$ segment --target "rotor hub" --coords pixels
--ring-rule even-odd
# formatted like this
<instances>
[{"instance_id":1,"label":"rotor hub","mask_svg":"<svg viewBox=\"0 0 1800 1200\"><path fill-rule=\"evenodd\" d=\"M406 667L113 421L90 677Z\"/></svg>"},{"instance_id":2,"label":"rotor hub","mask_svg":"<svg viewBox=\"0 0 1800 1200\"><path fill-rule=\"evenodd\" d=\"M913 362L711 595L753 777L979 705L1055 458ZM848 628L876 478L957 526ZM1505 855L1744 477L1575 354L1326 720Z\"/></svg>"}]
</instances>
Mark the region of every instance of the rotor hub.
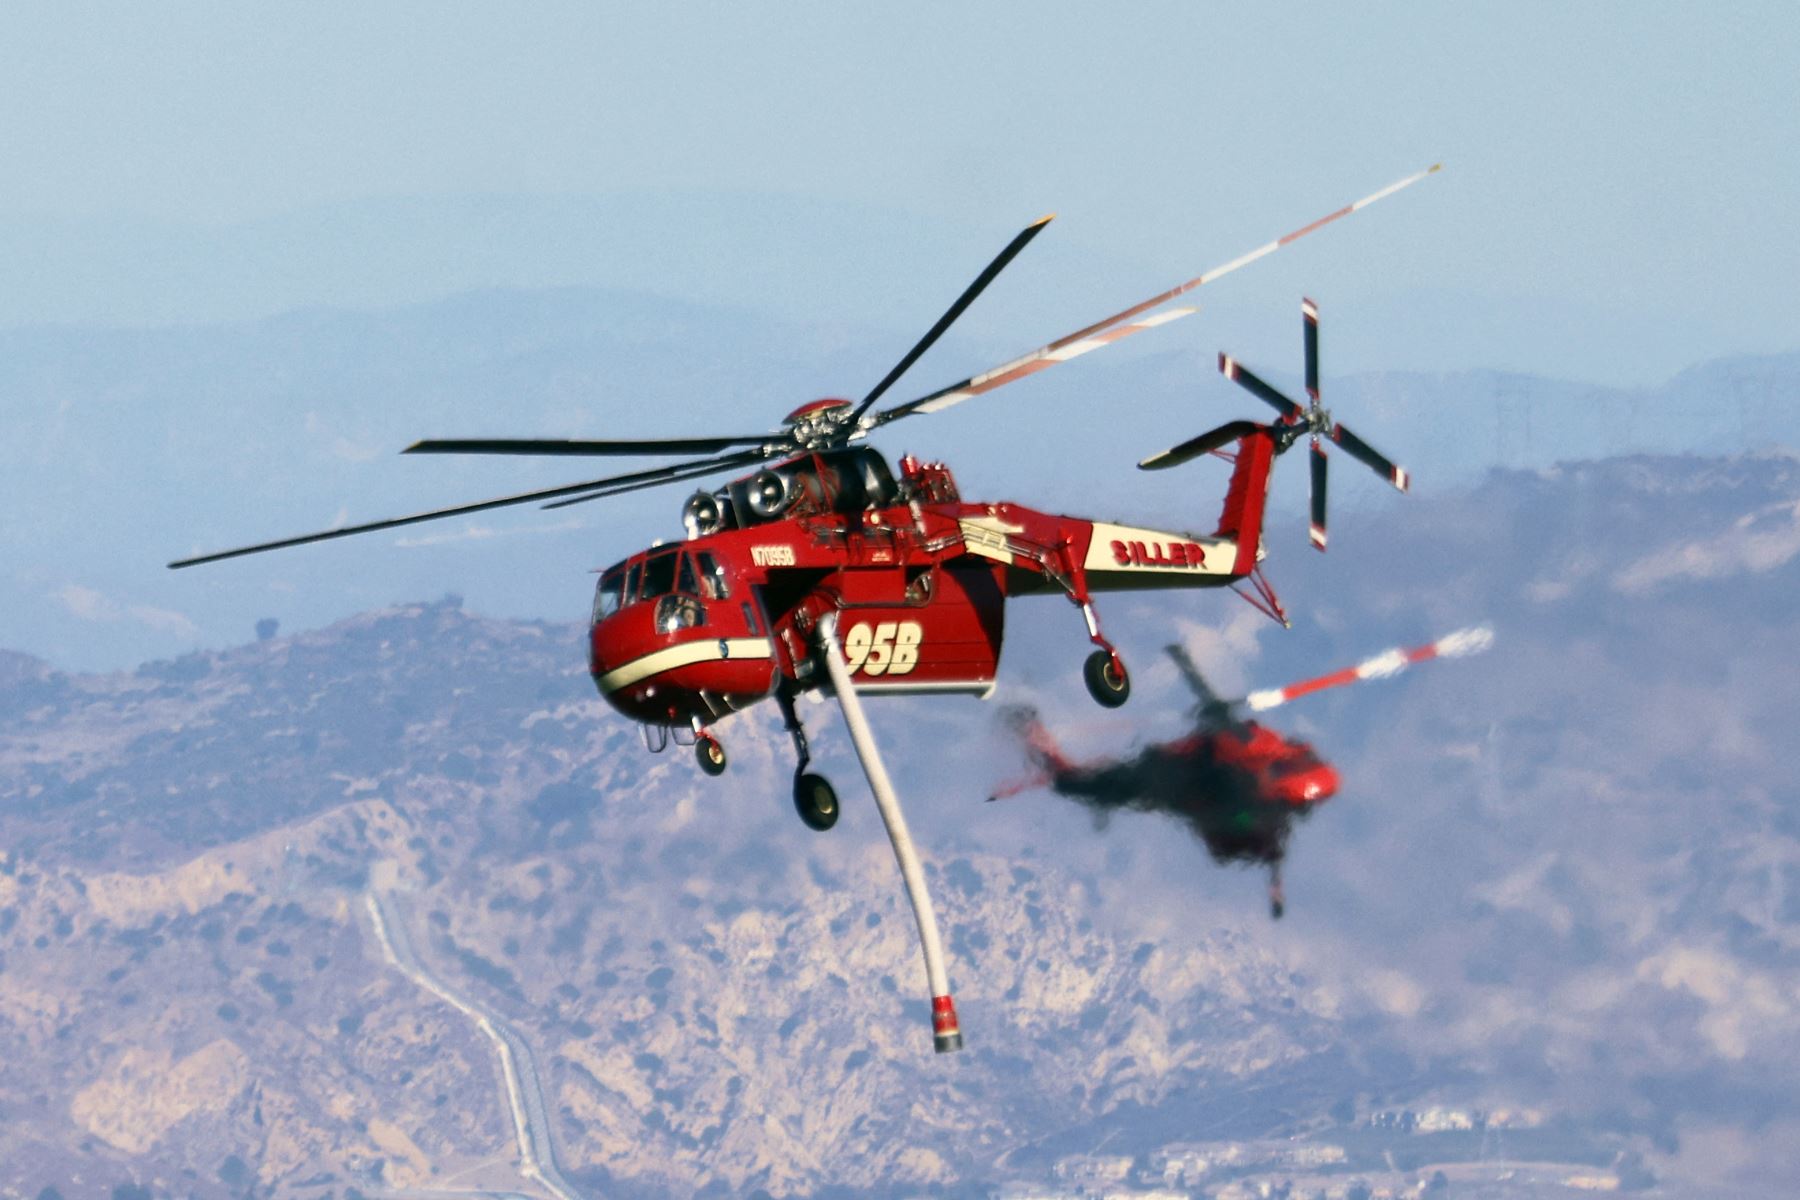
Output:
<instances>
[{"instance_id":1,"label":"rotor hub","mask_svg":"<svg viewBox=\"0 0 1800 1200\"><path fill-rule=\"evenodd\" d=\"M852 403L845 398L822 398L799 406L783 419L796 447L807 450L827 449L850 440L846 429L854 410Z\"/></svg>"}]
</instances>

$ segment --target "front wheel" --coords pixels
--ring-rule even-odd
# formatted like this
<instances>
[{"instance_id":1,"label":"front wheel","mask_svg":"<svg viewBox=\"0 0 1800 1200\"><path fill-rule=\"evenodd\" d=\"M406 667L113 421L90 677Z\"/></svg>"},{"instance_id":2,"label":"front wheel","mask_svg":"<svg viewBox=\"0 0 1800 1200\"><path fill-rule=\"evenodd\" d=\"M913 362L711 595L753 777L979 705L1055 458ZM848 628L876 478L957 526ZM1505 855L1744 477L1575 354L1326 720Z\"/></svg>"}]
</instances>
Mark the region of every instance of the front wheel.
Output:
<instances>
[{"instance_id":1,"label":"front wheel","mask_svg":"<svg viewBox=\"0 0 1800 1200\"><path fill-rule=\"evenodd\" d=\"M721 743L715 738L704 734L696 742L695 747L697 759L701 768L707 775L716 777L724 772L729 762Z\"/></svg>"},{"instance_id":2,"label":"front wheel","mask_svg":"<svg viewBox=\"0 0 1800 1200\"><path fill-rule=\"evenodd\" d=\"M821 832L831 829L837 822L839 815L839 804L834 790L829 782L821 776L813 774L801 774L796 778L794 788L794 803L801 820L811 829Z\"/></svg>"},{"instance_id":3,"label":"front wheel","mask_svg":"<svg viewBox=\"0 0 1800 1200\"><path fill-rule=\"evenodd\" d=\"M1129 697L1131 688L1129 677L1120 661L1111 653L1105 650L1095 650L1084 662L1084 679L1088 689L1095 700L1104 707L1115 708L1123 705Z\"/></svg>"}]
</instances>

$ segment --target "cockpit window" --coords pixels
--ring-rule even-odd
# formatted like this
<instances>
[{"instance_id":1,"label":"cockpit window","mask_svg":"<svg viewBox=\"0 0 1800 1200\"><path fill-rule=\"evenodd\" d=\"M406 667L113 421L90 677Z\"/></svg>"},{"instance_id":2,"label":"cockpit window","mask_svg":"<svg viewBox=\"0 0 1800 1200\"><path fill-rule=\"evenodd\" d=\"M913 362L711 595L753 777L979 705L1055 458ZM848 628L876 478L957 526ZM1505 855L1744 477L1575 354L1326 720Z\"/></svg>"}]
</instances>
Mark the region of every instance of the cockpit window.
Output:
<instances>
[{"instance_id":1,"label":"cockpit window","mask_svg":"<svg viewBox=\"0 0 1800 1200\"><path fill-rule=\"evenodd\" d=\"M596 622L618 611L621 606L621 591L624 578L624 568L616 567L605 572L601 577L597 586L593 617Z\"/></svg>"},{"instance_id":2,"label":"cockpit window","mask_svg":"<svg viewBox=\"0 0 1800 1200\"><path fill-rule=\"evenodd\" d=\"M700 593L704 599L729 599L730 592L729 585L722 567L711 553L702 551L697 555L698 567L701 588Z\"/></svg>"},{"instance_id":3,"label":"cockpit window","mask_svg":"<svg viewBox=\"0 0 1800 1200\"><path fill-rule=\"evenodd\" d=\"M642 563L634 563L630 567L622 592L622 604L628 605L634 602L638 597L642 574Z\"/></svg>"},{"instance_id":4,"label":"cockpit window","mask_svg":"<svg viewBox=\"0 0 1800 1200\"><path fill-rule=\"evenodd\" d=\"M699 595L699 590L695 575L693 562L690 556L685 554L681 557L676 584L676 591L688 595Z\"/></svg>"},{"instance_id":5,"label":"cockpit window","mask_svg":"<svg viewBox=\"0 0 1800 1200\"><path fill-rule=\"evenodd\" d=\"M648 558L644 565L644 578L640 598L648 599L671 593L675 588L677 562L680 557L679 551L668 551Z\"/></svg>"}]
</instances>

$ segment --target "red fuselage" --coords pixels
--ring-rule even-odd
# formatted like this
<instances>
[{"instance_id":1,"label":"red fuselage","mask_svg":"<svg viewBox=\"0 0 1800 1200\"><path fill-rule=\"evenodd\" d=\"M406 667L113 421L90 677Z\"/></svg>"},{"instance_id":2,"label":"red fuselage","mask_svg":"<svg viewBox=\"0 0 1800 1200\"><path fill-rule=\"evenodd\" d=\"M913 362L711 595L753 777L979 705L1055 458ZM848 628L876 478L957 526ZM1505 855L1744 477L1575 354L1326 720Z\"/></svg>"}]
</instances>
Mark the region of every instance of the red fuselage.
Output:
<instances>
[{"instance_id":1,"label":"red fuselage","mask_svg":"<svg viewBox=\"0 0 1800 1200\"><path fill-rule=\"evenodd\" d=\"M1061 589L1082 603L1091 592L1144 588L1221 586L1241 576L1246 559L1233 539L1167 533L1039 512L1013 504L966 504L945 467L904 459L899 482L874 450L861 447L802 456L689 501L690 539L640 552L601 573L590 636L590 671L604 699L628 717L656 725L708 724L785 686L805 690L823 682L809 640L822 613L836 609L842 650L860 692L987 692L993 686L1002 644L1006 598Z\"/></svg>"}]
</instances>

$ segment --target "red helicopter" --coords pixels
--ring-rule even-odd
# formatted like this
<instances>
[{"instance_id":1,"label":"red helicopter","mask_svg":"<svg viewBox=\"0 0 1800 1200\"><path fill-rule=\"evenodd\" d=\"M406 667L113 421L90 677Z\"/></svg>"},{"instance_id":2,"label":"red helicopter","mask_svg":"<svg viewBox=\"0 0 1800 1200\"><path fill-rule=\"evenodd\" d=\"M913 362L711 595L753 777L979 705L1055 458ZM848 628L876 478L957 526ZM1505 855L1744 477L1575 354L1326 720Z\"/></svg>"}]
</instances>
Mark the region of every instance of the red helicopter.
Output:
<instances>
[{"instance_id":1,"label":"red helicopter","mask_svg":"<svg viewBox=\"0 0 1800 1200\"><path fill-rule=\"evenodd\" d=\"M1260 712L1312 692L1396 673L1414 662L1479 653L1492 643L1492 629L1479 627L1458 631L1425 646L1387 651L1360 664L1282 688L1257 691L1238 701L1223 700L1213 691L1181 645L1165 647L1195 697L1195 731L1175 740L1146 747L1130 760L1070 761L1030 707L1015 707L1005 715L1026 744L1035 772L996 791L991 801L1043 786L1089 805L1101 821L1118 809L1167 812L1188 822L1217 863L1256 863L1268 867L1270 915L1279 920L1285 907L1281 868L1292 827L1338 792L1340 774L1306 742L1287 737L1237 712L1241 706Z\"/></svg>"},{"instance_id":2,"label":"red helicopter","mask_svg":"<svg viewBox=\"0 0 1800 1200\"><path fill-rule=\"evenodd\" d=\"M826 687L837 697L891 839L920 925L938 1051L959 1049L961 1040L922 871L860 707L859 693L989 693L995 682L1008 597L1059 593L1079 608L1094 647L1083 670L1089 690L1105 706L1124 704L1131 688L1128 670L1098 622L1093 596L1121 590L1250 586L1246 599L1283 621L1278 600L1260 573L1263 513L1273 459L1308 434L1313 444L1313 542L1324 548L1325 436L1405 490L1406 473L1330 417L1317 400L1317 308L1305 304L1307 407L1286 398L1224 355L1220 370L1278 410L1274 422L1234 421L1138 464L1147 470L1168 467L1237 444L1219 527L1211 535L1145 528L964 499L946 465L901 457L898 472L864 438L896 420L937 411L1194 311L1161 306L1440 170L1436 164L1247 253L1000 366L892 407L874 406L1051 219L1044 217L1021 231L878 383L857 402L830 397L798 406L773 432L648 440L459 439L420 441L404 452L568 456L698 456L652 468L181 559L172 569L535 501L553 508L730 471L749 472L720 487L696 492L681 508L686 540L641 550L599 573L589 638L589 669L600 693L615 709L642 723L650 750L664 750L671 740L694 745L703 771L718 776L727 762L713 723L764 698L777 701L796 749L794 804L807 826L826 831L839 819L839 801L829 781L808 771L810 752L794 699Z\"/></svg>"}]
</instances>

